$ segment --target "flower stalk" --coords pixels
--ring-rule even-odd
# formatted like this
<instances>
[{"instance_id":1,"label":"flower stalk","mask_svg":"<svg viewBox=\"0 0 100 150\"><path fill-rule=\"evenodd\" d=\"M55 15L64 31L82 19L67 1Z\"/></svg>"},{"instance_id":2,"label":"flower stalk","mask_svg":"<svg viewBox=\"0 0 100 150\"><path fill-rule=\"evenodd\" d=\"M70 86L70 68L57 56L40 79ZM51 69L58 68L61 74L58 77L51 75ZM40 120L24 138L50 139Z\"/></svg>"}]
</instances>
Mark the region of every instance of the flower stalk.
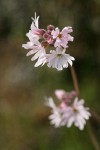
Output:
<instances>
[{"instance_id":1,"label":"flower stalk","mask_svg":"<svg viewBox=\"0 0 100 150\"><path fill-rule=\"evenodd\" d=\"M93 130L93 128L91 124L91 123L90 121L87 125L88 132L90 136L92 142L95 149L96 150L100 150L100 148L95 134ZM72 67L74 66L70 67L72 77L75 91L76 91L77 97L80 97L80 93L78 81L76 73L74 67ZM96 114L92 116L95 117L96 116L96 120L100 121L100 117L99 119L98 115L96 115L97 114L91 111L93 115L94 114ZM98 118L98 119L97 120L97 118Z\"/></svg>"},{"instance_id":2,"label":"flower stalk","mask_svg":"<svg viewBox=\"0 0 100 150\"><path fill-rule=\"evenodd\" d=\"M79 99L80 97L80 93L79 86L76 73L74 67L75 66L71 66L70 68L73 81L75 92L76 90L77 96Z\"/></svg>"}]
</instances>

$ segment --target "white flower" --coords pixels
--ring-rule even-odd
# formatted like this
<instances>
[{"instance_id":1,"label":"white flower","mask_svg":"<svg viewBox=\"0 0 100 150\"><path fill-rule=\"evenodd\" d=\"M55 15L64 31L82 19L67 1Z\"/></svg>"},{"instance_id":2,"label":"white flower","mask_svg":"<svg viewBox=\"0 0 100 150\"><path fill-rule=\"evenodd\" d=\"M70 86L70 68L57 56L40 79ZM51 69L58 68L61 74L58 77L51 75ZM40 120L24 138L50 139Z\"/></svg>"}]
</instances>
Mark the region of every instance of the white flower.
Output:
<instances>
[{"instance_id":1,"label":"white flower","mask_svg":"<svg viewBox=\"0 0 100 150\"><path fill-rule=\"evenodd\" d=\"M36 12L35 14L35 18L31 18L33 19L33 21L31 25L31 30L33 34L38 36L40 39L42 34L43 35L45 32L44 31L46 30L42 29L39 29L39 25L38 21L39 19L39 15L37 18L36 16Z\"/></svg>"},{"instance_id":2,"label":"white flower","mask_svg":"<svg viewBox=\"0 0 100 150\"><path fill-rule=\"evenodd\" d=\"M57 47L56 50L52 50L49 52L51 53L46 55L47 59L47 66L50 67L56 68L58 71L63 70L63 68L67 68L68 66L68 62L72 67L72 60L75 60L74 57L70 56L70 55L65 53L65 49L60 48L62 47Z\"/></svg>"},{"instance_id":3,"label":"white flower","mask_svg":"<svg viewBox=\"0 0 100 150\"><path fill-rule=\"evenodd\" d=\"M26 56L30 56L30 55L33 55L33 57L31 58L31 61L34 61L34 60L38 59L35 65L34 66L37 67L41 65L43 66L47 62L47 60L45 56L46 55L45 48L40 45L34 46L33 49L28 52ZM34 54L34 55L33 54Z\"/></svg>"},{"instance_id":4,"label":"white flower","mask_svg":"<svg viewBox=\"0 0 100 150\"><path fill-rule=\"evenodd\" d=\"M28 43L22 45L22 47L24 47L26 49L30 49L28 53L25 55L28 56L32 55L34 56L30 59L33 61L37 59L37 61L34 66L37 67L41 65L43 66L46 62L46 60L45 53L46 55L45 49L41 44L39 41L40 37L40 34L39 33L43 30L38 29L39 26L38 21L39 17L40 16L36 17L36 12L35 14L35 18L31 18L33 19L33 21L31 25L31 30L29 30L29 32L25 35L29 38L29 42L26 42Z\"/></svg>"},{"instance_id":5,"label":"white flower","mask_svg":"<svg viewBox=\"0 0 100 150\"><path fill-rule=\"evenodd\" d=\"M38 33L40 29L37 27L39 27L39 23L38 22L39 17L40 16L36 17L36 12L35 14L35 18L31 18L33 19L33 22L32 23L29 31L26 35L29 39L32 43L33 41L33 45L34 43L35 45L40 38L39 34Z\"/></svg>"},{"instance_id":6,"label":"white flower","mask_svg":"<svg viewBox=\"0 0 100 150\"><path fill-rule=\"evenodd\" d=\"M66 48L69 46L67 45L69 41L73 41L73 37L68 33L71 33L73 31L72 28L73 27L64 27L66 28L62 28L64 29L60 32L59 28L55 28L55 30L53 30L51 34L52 34L54 40L55 38L56 40L54 44L55 47L61 47L61 46L65 48Z\"/></svg>"},{"instance_id":7,"label":"white flower","mask_svg":"<svg viewBox=\"0 0 100 150\"><path fill-rule=\"evenodd\" d=\"M39 36L34 34L33 34L31 30L29 30L29 31L26 35L33 44L38 45L39 43Z\"/></svg>"},{"instance_id":8,"label":"white flower","mask_svg":"<svg viewBox=\"0 0 100 150\"><path fill-rule=\"evenodd\" d=\"M52 108L52 113L49 117L51 125L52 123L56 128L59 127L60 127L61 123L61 116L60 109L57 107L56 106L52 98L50 97L47 99L45 104L50 107Z\"/></svg>"},{"instance_id":9,"label":"white flower","mask_svg":"<svg viewBox=\"0 0 100 150\"><path fill-rule=\"evenodd\" d=\"M29 38L30 41L25 44L22 44L22 48L23 47L26 49L34 49L34 44L35 46L38 45L36 46L40 45L39 38L39 36L33 34L31 30L25 35Z\"/></svg>"},{"instance_id":10,"label":"white flower","mask_svg":"<svg viewBox=\"0 0 100 150\"><path fill-rule=\"evenodd\" d=\"M60 33L60 31L57 27L55 30L55 27L51 25L47 26L47 29L39 29L39 17L40 16L36 17L36 13L35 12L35 16L33 19L32 17L33 21L32 23L29 32L25 35L28 37L29 41L21 46L25 48L25 49L29 49L29 53L28 51L27 56L32 55L33 55L32 59L31 60L33 61L37 59L37 61L35 65L35 67L42 66L46 63L47 63L47 66L50 67L56 68L58 70L63 70L63 68L67 68L69 63L72 67L72 62L74 59L74 57L70 56L71 55L65 53L67 46L68 41L73 41L73 37L68 33L71 33L72 31L72 27L65 27ZM49 51L52 46L54 50ZM47 54L46 55L47 49L49 53ZM56 51L55 49L56 47Z\"/></svg>"},{"instance_id":11,"label":"white flower","mask_svg":"<svg viewBox=\"0 0 100 150\"><path fill-rule=\"evenodd\" d=\"M83 99L79 100L78 99L77 97L76 97L72 105L72 106L65 107L67 108L63 110L62 121L63 126L65 124L68 126L66 127L71 127L72 125L73 124L81 130L83 130L86 123L86 119L87 121L91 115L89 111L88 112L89 108L85 107L84 106L84 101Z\"/></svg>"},{"instance_id":12,"label":"white flower","mask_svg":"<svg viewBox=\"0 0 100 150\"><path fill-rule=\"evenodd\" d=\"M45 56L46 52L45 54L45 49L43 47L44 51L41 52L41 49L37 54L36 52L35 56L32 56L34 57L30 60L34 60L37 55L38 57L38 59L34 66L34 67L43 66L47 61L46 57Z\"/></svg>"}]
</instances>

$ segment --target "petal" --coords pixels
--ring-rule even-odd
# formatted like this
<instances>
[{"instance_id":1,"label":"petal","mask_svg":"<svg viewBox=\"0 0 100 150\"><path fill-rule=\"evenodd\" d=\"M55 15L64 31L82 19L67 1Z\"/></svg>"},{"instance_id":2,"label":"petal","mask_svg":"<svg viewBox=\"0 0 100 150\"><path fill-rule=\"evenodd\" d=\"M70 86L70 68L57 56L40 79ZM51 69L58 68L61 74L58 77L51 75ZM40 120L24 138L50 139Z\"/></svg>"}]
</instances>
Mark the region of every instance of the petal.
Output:
<instances>
[{"instance_id":1,"label":"petal","mask_svg":"<svg viewBox=\"0 0 100 150\"><path fill-rule=\"evenodd\" d=\"M74 121L74 117L72 115L68 120L67 126L68 128L72 126L70 125L72 125Z\"/></svg>"},{"instance_id":2,"label":"petal","mask_svg":"<svg viewBox=\"0 0 100 150\"><path fill-rule=\"evenodd\" d=\"M64 35L65 35L69 33L73 32L73 31L72 27L68 26L70 27L64 27L61 33Z\"/></svg>"},{"instance_id":3,"label":"petal","mask_svg":"<svg viewBox=\"0 0 100 150\"><path fill-rule=\"evenodd\" d=\"M68 58L68 62L72 67L72 60L71 62L70 58Z\"/></svg>"},{"instance_id":4,"label":"petal","mask_svg":"<svg viewBox=\"0 0 100 150\"><path fill-rule=\"evenodd\" d=\"M29 51L26 55L27 56L29 56L37 52L39 50L33 50Z\"/></svg>"},{"instance_id":5,"label":"petal","mask_svg":"<svg viewBox=\"0 0 100 150\"><path fill-rule=\"evenodd\" d=\"M54 39L58 36L60 32L59 28L55 28L55 30L53 30L51 34L53 36L53 40Z\"/></svg>"},{"instance_id":6,"label":"petal","mask_svg":"<svg viewBox=\"0 0 100 150\"><path fill-rule=\"evenodd\" d=\"M45 57L42 57L38 58L38 60L34 66L37 67L41 65L43 66L46 62L46 61Z\"/></svg>"},{"instance_id":7,"label":"petal","mask_svg":"<svg viewBox=\"0 0 100 150\"><path fill-rule=\"evenodd\" d=\"M33 61L39 58L41 55L40 56L41 52L39 50L31 59L31 61Z\"/></svg>"}]
</instances>

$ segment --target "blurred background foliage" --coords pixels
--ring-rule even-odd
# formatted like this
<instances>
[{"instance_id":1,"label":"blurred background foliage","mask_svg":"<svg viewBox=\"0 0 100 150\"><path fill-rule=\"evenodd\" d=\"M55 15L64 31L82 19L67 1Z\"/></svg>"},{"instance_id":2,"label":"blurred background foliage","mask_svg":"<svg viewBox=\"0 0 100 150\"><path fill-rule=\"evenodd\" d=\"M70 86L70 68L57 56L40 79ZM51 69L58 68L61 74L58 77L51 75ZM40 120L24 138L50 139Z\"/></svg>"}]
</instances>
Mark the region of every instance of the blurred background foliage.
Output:
<instances>
[{"instance_id":1,"label":"blurred background foliage","mask_svg":"<svg viewBox=\"0 0 100 150\"><path fill-rule=\"evenodd\" d=\"M69 69L59 72L54 69L50 69L45 66L45 67L34 68L34 63L30 61L30 58L26 57L27 50L22 49L21 45L28 40L25 35L28 31L32 22L31 17L34 17L35 10L40 17L40 27L45 29L48 24L52 24L61 28L68 26L72 26L74 30L73 35L75 39L73 43L70 43L69 49L69 53L77 59L74 63L78 78L81 92L81 97L85 99L88 106L93 110L99 115L100 113L100 0L27 0L0 0L0 150L68 150L95 150L93 143L91 140L87 126L83 132L79 131L77 128L73 127L70 130L65 127L56 129L49 125L48 116L50 114L50 110L44 106L44 96L54 96L54 89L64 89L68 91L73 90L73 85L71 75ZM90 123L92 124L93 131L97 140L100 144L100 125L97 120L95 120L91 117Z\"/></svg>"}]
</instances>

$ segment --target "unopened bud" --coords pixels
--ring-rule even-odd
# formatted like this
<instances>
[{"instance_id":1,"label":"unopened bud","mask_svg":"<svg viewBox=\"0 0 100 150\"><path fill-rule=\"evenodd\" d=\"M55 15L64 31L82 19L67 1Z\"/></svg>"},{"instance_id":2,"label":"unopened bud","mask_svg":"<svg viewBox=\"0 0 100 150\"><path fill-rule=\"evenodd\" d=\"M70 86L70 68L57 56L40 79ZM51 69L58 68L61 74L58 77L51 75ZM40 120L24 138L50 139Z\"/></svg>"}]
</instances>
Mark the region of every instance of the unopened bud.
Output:
<instances>
[{"instance_id":1,"label":"unopened bud","mask_svg":"<svg viewBox=\"0 0 100 150\"><path fill-rule=\"evenodd\" d=\"M46 41L42 41L41 44L43 47L47 47L48 46L48 42Z\"/></svg>"},{"instance_id":2,"label":"unopened bud","mask_svg":"<svg viewBox=\"0 0 100 150\"><path fill-rule=\"evenodd\" d=\"M46 31L43 29L36 29L36 31L35 29L33 33L36 35L40 35L43 36L43 35Z\"/></svg>"},{"instance_id":3,"label":"unopened bud","mask_svg":"<svg viewBox=\"0 0 100 150\"><path fill-rule=\"evenodd\" d=\"M47 29L51 31L55 29L56 28L52 25L48 25L47 28Z\"/></svg>"},{"instance_id":4,"label":"unopened bud","mask_svg":"<svg viewBox=\"0 0 100 150\"><path fill-rule=\"evenodd\" d=\"M44 33L43 36L44 39L47 40L51 37L50 36L48 33Z\"/></svg>"},{"instance_id":5,"label":"unopened bud","mask_svg":"<svg viewBox=\"0 0 100 150\"><path fill-rule=\"evenodd\" d=\"M52 37L50 37L48 41L49 44L53 44L54 41Z\"/></svg>"}]
</instances>

